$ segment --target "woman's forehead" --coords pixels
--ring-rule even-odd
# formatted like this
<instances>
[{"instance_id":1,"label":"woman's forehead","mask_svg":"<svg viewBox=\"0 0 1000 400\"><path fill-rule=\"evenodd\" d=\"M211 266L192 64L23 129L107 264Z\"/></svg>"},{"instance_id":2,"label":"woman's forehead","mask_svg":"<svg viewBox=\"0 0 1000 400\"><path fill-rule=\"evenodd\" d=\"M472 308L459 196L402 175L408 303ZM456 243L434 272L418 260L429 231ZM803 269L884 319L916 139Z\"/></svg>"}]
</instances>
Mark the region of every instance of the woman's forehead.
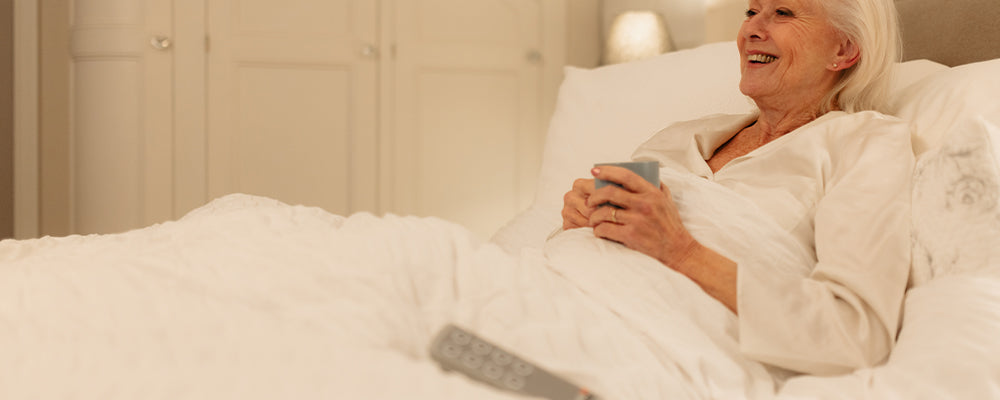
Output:
<instances>
[{"instance_id":1,"label":"woman's forehead","mask_svg":"<svg viewBox=\"0 0 1000 400\"><path fill-rule=\"evenodd\" d=\"M811 7L817 5L816 3L821 0L749 0L750 6L763 7L761 6L782 7L786 6L789 7L804 6Z\"/></svg>"}]
</instances>

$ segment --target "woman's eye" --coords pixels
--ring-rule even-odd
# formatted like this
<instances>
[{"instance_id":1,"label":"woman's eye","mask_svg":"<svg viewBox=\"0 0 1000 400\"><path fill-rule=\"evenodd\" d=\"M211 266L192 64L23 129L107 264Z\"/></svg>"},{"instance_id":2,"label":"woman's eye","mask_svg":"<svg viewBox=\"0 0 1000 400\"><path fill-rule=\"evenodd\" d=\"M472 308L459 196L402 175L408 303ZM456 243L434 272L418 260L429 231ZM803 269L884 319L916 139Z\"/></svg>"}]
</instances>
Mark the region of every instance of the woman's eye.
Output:
<instances>
[{"instance_id":1,"label":"woman's eye","mask_svg":"<svg viewBox=\"0 0 1000 400\"><path fill-rule=\"evenodd\" d=\"M779 16L790 17L794 16L794 15L790 10L784 9L778 9L776 12Z\"/></svg>"},{"instance_id":2,"label":"woman's eye","mask_svg":"<svg viewBox=\"0 0 1000 400\"><path fill-rule=\"evenodd\" d=\"M748 10L745 11L745 16L748 18L757 15L757 11L748 9Z\"/></svg>"}]
</instances>

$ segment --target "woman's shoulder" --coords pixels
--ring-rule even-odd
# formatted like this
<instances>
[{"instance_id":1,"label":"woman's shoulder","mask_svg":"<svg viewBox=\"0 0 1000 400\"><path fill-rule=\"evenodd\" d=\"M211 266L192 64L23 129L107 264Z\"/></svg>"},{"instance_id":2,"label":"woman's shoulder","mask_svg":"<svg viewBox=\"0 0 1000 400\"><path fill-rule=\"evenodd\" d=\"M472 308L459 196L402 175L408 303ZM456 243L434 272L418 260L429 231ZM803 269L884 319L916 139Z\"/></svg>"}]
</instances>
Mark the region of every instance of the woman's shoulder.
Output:
<instances>
[{"instance_id":1,"label":"woman's shoulder","mask_svg":"<svg viewBox=\"0 0 1000 400\"><path fill-rule=\"evenodd\" d=\"M890 149L901 151L912 152L911 139L911 127L908 122L900 118L875 111L865 111L850 113L835 111L821 117L813 127L817 130L832 143L838 143L833 149L852 149L861 150L881 144Z\"/></svg>"},{"instance_id":2,"label":"woman's shoulder","mask_svg":"<svg viewBox=\"0 0 1000 400\"><path fill-rule=\"evenodd\" d=\"M819 125L836 134L855 135L877 134L892 135L908 135L910 130L909 123L900 118L875 111L863 111L851 113L840 111L833 111L819 118Z\"/></svg>"},{"instance_id":3,"label":"woman's shoulder","mask_svg":"<svg viewBox=\"0 0 1000 400\"><path fill-rule=\"evenodd\" d=\"M911 139L911 128L908 122L897 117L873 111L864 111L853 113L838 112L817 126L821 131L832 168L829 172L835 175L848 173L853 170L861 169L874 172L872 168L883 171L902 174L911 172L914 161Z\"/></svg>"}]
</instances>

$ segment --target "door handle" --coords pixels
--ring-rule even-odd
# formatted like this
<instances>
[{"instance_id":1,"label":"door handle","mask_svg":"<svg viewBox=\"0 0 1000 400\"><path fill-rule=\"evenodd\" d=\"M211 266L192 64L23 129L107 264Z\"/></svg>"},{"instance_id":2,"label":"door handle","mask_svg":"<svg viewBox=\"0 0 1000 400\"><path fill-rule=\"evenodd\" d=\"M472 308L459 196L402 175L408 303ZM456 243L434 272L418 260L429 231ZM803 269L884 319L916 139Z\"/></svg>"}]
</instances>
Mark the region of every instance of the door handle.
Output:
<instances>
[{"instance_id":1,"label":"door handle","mask_svg":"<svg viewBox=\"0 0 1000 400\"><path fill-rule=\"evenodd\" d=\"M367 58L377 58L379 53L378 47L373 44L364 44L360 51L361 55Z\"/></svg>"},{"instance_id":2,"label":"door handle","mask_svg":"<svg viewBox=\"0 0 1000 400\"><path fill-rule=\"evenodd\" d=\"M150 46L157 50L162 51L169 49L172 45L172 41L169 37L161 35L156 35L158 36L153 36L150 40Z\"/></svg>"}]
</instances>

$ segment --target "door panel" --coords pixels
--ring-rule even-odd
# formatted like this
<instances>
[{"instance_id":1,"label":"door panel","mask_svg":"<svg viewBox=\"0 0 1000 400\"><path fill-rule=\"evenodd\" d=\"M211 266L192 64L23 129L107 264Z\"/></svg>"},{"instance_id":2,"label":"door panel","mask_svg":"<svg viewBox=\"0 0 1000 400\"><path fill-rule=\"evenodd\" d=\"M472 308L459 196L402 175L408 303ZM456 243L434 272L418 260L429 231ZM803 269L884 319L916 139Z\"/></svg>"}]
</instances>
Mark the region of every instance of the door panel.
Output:
<instances>
[{"instance_id":1,"label":"door panel","mask_svg":"<svg viewBox=\"0 0 1000 400\"><path fill-rule=\"evenodd\" d=\"M539 115L541 92L541 11L539 2L531 0L409 0L396 2L397 54L395 66L395 108L397 119L393 133L392 172L393 207L400 212L441 217L458 222L485 237L530 202L539 163L541 126Z\"/></svg>"},{"instance_id":2,"label":"door panel","mask_svg":"<svg viewBox=\"0 0 1000 400\"><path fill-rule=\"evenodd\" d=\"M284 0L279 2L271 0L235 0L234 4L235 20L237 24L236 31L242 34L250 33L301 34L331 35L337 37L346 39L353 36L352 13L351 14L352 2L346 1Z\"/></svg>"},{"instance_id":3,"label":"door panel","mask_svg":"<svg viewBox=\"0 0 1000 400\"><path fill-rule=\"evenodd\" d=\"M517 171L519 104L518 76L508 71L482 72L452 71L424 71L416 85L421 98L416 111L420 135L414 138L416 162L410 165L420 186L415 188L415 204L417 212L454 220L486 236L503 222L495 219L507 219L517 211L518 175Z\"/></svg>"},{"instance_id":4,"label":"door panel","mask_svg":"<svg viewBox=\"0 0 1000 400\"><path fill-rule=\"evenodd\" d=\"M376 208L376 96L377 62L361 53L367 44L377 44L377 3L370 0L301 0L277 2L266 0L214 0L208 3L208 29L211 42L208 59L208 190L211 197L236 192L264 195L291 203L319 206L334 213L343 214Z\"/></svg>"},{"instance_id":5,"label":"door panel","mask_svg":"<svg viewBox=\"0 0 1000 400\"><path fill-rule=\"evenodd\" d=\"M238 69L237 86L239 90L234 128L240 133L233 144L234 156L235 187L241 192L271 194L288 203L321 205L330 210L350 210L349 192L342 187L349 184L350 158L351 160L349 134L330 134L336 132L350 132L351 110L350 98L351 74L344 70L320 69L243 65Z\"/></svg>"}]
</instances>

